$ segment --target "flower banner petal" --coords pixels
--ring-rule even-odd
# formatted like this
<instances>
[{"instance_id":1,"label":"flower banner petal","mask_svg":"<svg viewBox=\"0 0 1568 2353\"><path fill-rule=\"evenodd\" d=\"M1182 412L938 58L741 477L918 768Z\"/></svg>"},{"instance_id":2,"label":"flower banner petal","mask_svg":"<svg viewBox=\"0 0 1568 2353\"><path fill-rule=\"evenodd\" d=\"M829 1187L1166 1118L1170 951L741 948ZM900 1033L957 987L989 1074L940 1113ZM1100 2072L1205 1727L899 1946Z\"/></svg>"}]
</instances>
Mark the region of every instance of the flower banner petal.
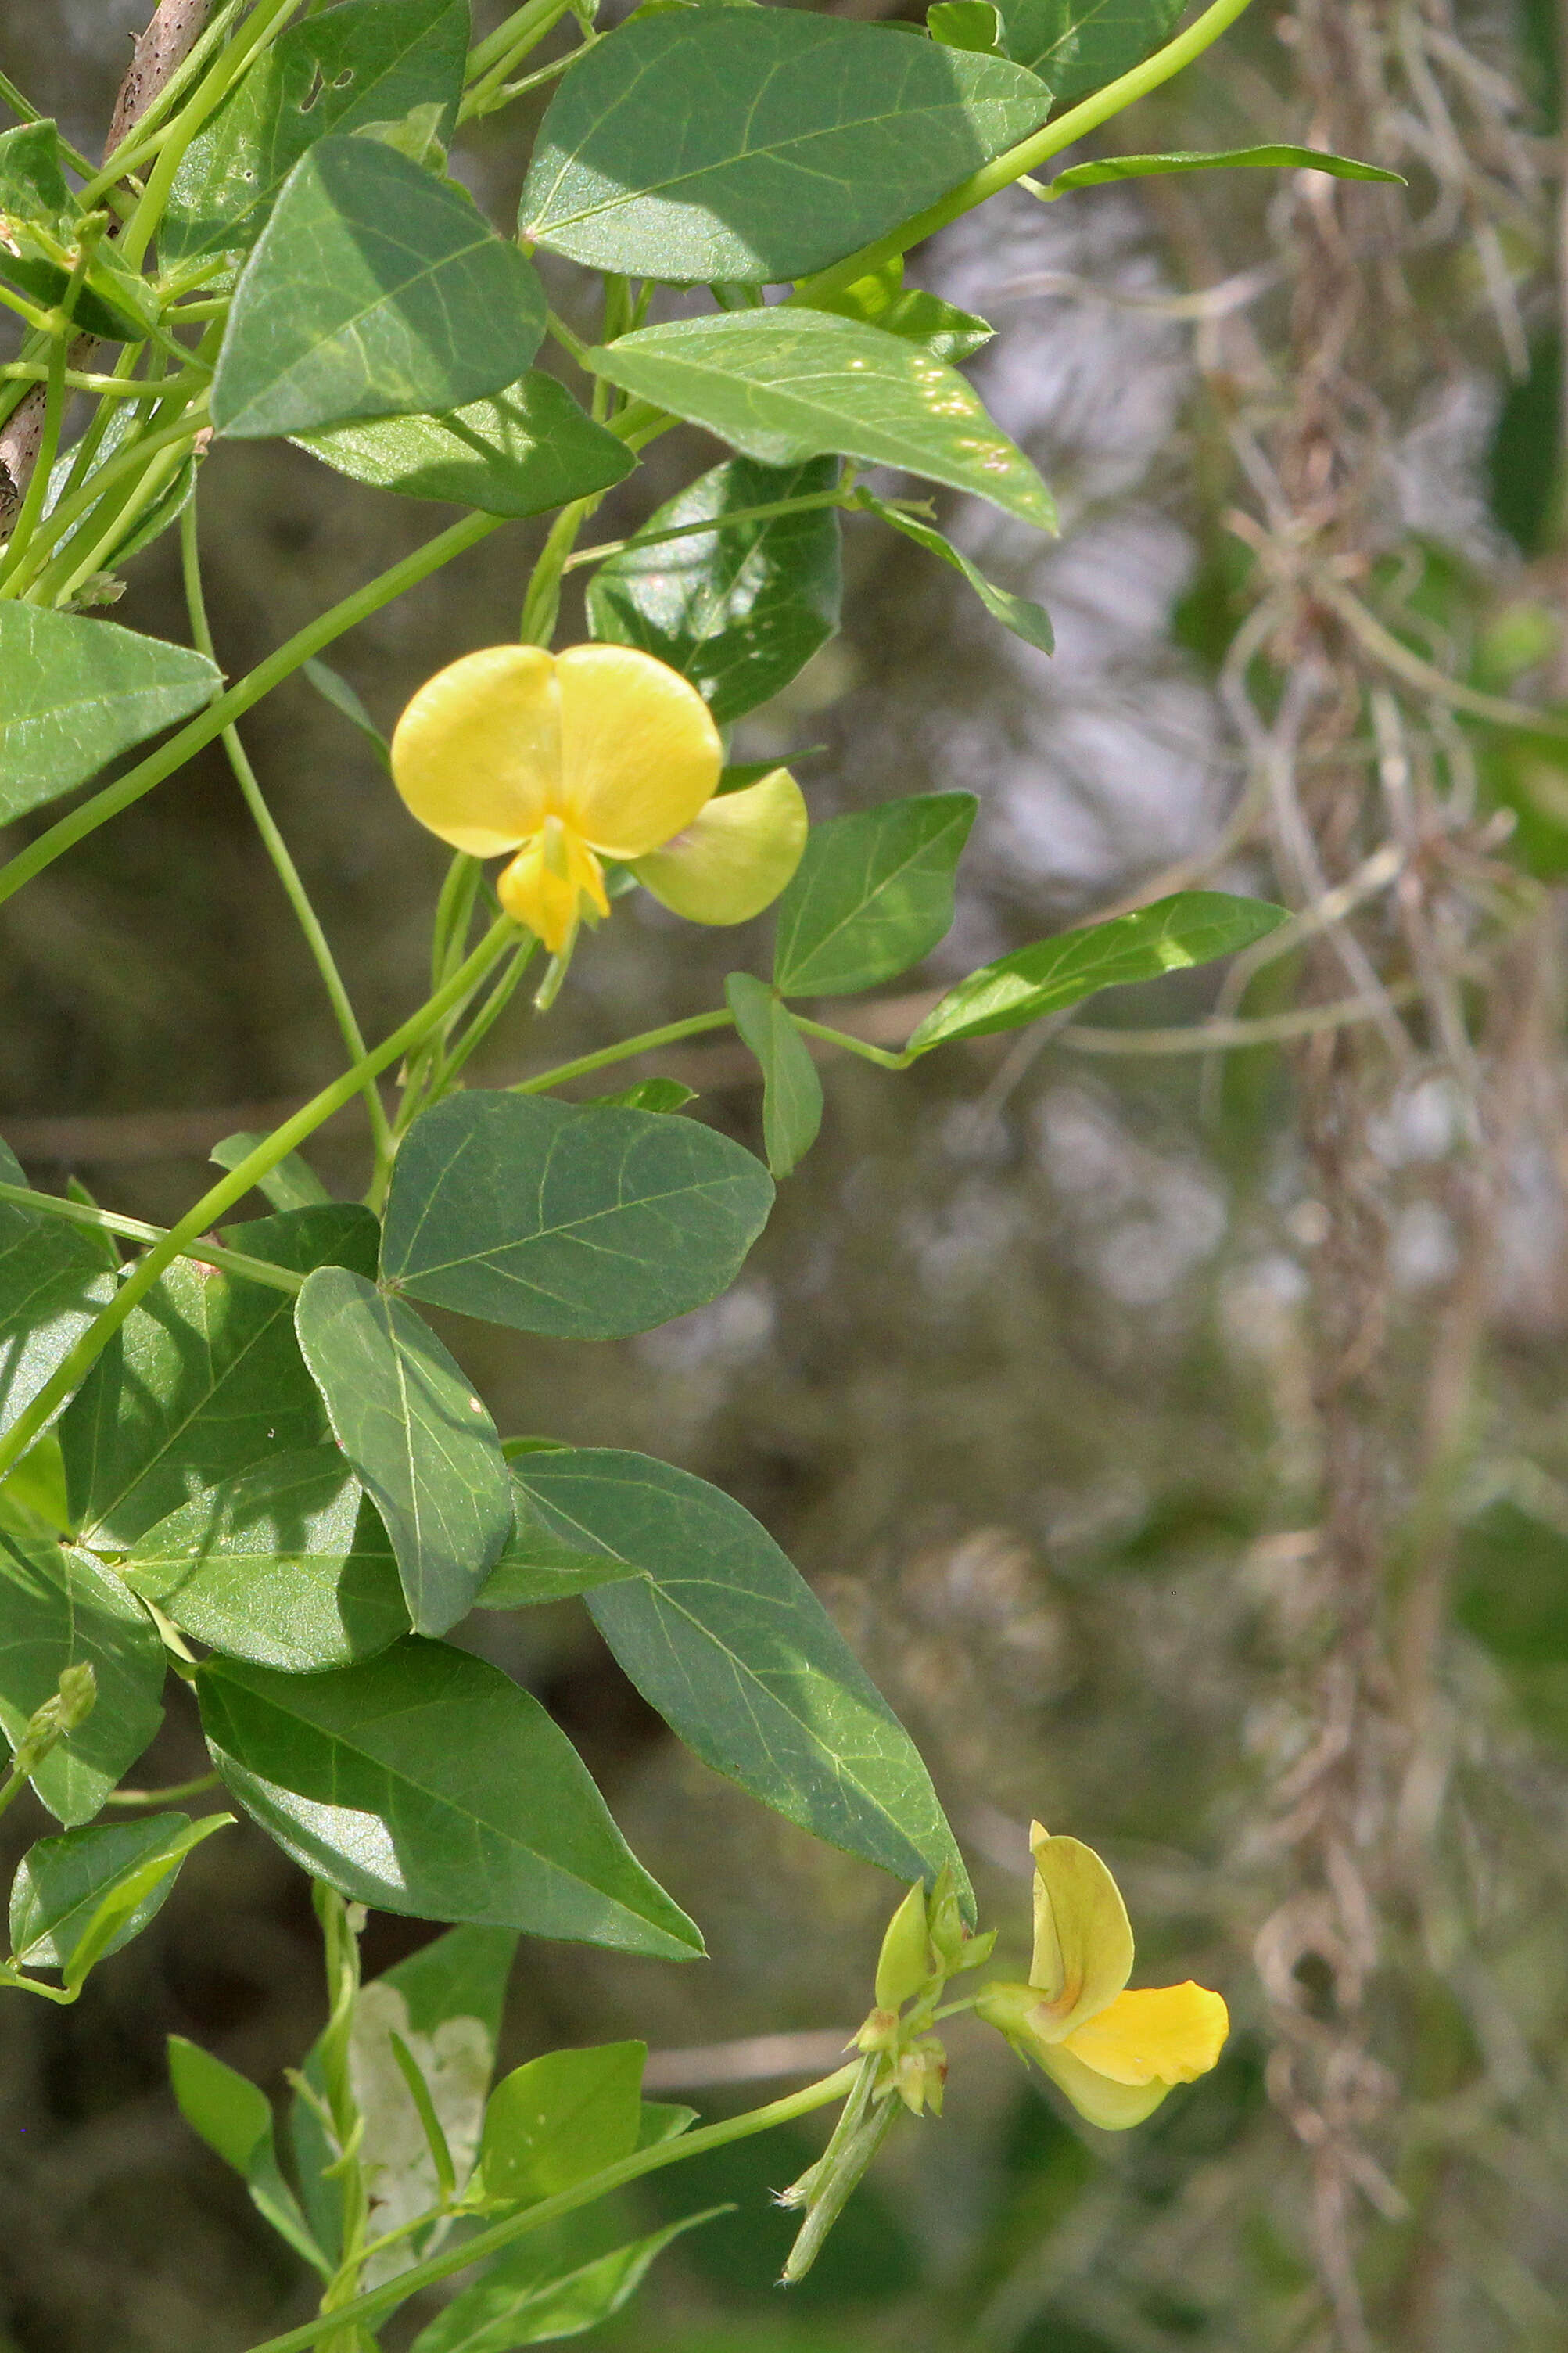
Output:
<instances>
[{"instance_id":1,"label":"flower banner petal","mask_svg":"<svg viewBox=\"0 0 1568 2353\"><path fill-rule=\"evenodd\" d=\"M717 788L724 754L719 731L699 692L668 665L637 649L607 643L570 647L556 660L561 702L561 786L559 812L584 840L606 857L631 860L659 848L690 823Z\"/></svg>"},{"instance_id":2,"label":"flower banner petal","mask_svg":"<svg viewBox=\"0 0 1568 2353\"><path fill-rule=\"evenodd\" d=\"M413 696L394 733L391 754L394 777L403 800L418 821L458 850L481 858L514 849L550 815L561 766L560 699L555 659L541 649L516 644L485 649L462 658L436 674Z\"/></svg>"},{"instance_id":3,"label":"flower banner petal","mask_svg":"<svg viewBox=\"0 0 1568 2353\"><path fill-rule=\"evenodd\" d=\"M1052 1838L1037 1823L1031 1827L1031 1844L1036 1864L1035 1946L1029 1982L1043 1993L1063 2035L1108 2007L1123 1989L1134 1961L1133 1940L1123 1901L1108 1868L1093 1851L1073 1838Z\"/></svg>"}]
</instances>

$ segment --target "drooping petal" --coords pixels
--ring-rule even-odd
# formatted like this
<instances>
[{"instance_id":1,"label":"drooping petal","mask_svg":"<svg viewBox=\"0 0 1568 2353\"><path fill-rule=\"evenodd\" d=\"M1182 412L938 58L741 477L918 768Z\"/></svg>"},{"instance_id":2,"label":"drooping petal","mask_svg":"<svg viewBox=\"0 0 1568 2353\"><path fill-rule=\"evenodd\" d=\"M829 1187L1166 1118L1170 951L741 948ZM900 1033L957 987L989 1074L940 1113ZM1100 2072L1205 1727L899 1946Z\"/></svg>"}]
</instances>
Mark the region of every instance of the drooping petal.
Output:
<instances>
[{"instance_id":1,"label":"drooping petal","mask_svg":"<svg viewBox=\"0 0 1568 2353\"><path fill-rule=\"evenodd\" d=\"M667 908L688 920L717 925L746 922L772 903L792 879L803 853L809 827L805 801L791 774L781 767L750 786L711 799L672 841L632 864L637 878Z\"/></svg>"},{"instance_id":2,"label":"drooping petal","mask_svg":"<svg viewBox=\"0 0 1568 2353\"><path fill-rule=\"evenodd\" d=\"M1031 1825L1031 1846L1036 1864L1034 1952L1029 1982L1042 1993L1062 2037L1108 2007L1125 1987L1134 1958L1133 1940L1123 1900L1107 1866L1094 1852L1071 1837L1052 1837L1037 1823Z\"/></svg>"},{"instance_id":3,"label":"drooping petal","mask_svg":"<svg viewBox=\"0 0 1568 2353\"><path fill-rule=\"evenodd\" d=\"M555 659L541 649L518 644L489 648L462 658L434 675L414 696L398 723L391 745L392 774L403 799L418 821L458 849L482 858L517 848L556 807L562 762L559 689Z\"/></svg>"},{"instance_id":4,"label":"drooping petal","mask_svg":"<svg viewBox=\"0 0 1568 2353\"><path fill-rule=\"evenodd\" d=\"M1126 2130L1144 2121L1168 2094L1171 2086L1162 2081L1130 2086L1100 2074L1079 2059L1068 2046L1058 2044L1037 2054L1042 2067L1087 2121L1103 2130Z\"/></svg>"},{"instance_id":5,"label":"drooping petal","mask_svg":"<svg viewBox=\"0 0 1568 2353\"><path fill-rule=\"evenodd\" d=\"M1228 2012L1221 1996L1189 1981L1174 1987L1125 1991L1095 2017L1075 2030L1062 2047L1102 2076L1126 2087L1192 2082L1215 2065L1228 2033Z\"/></svg>"},{"instance_id":6,"label":"drooping petal","mask_svg":"<svg viewBox=\"0 0 1568 2353\"><path fill-rule=\"evenodd\" d=\"M632 861L659 848L688 827L715 791L722 765L722 746L717 728L700 693L672 668L637 649L592 643L568 649L555 659L561 701L561 814L594 849L609 858Z\"/></svg>"},{"instance_id":7,"label":"drooping petal","mask_svg":"<svg viewBox=\"0 0 1568 2353\"><path fill-rule=\"evenodd\" d=\"M602 915L609 912L600 861L562 820L553 817L528 841L497 880L497 893L505 913L531 930L553 955L565 945L580 916L584 899Z\"/></svg>"}]
</instances>

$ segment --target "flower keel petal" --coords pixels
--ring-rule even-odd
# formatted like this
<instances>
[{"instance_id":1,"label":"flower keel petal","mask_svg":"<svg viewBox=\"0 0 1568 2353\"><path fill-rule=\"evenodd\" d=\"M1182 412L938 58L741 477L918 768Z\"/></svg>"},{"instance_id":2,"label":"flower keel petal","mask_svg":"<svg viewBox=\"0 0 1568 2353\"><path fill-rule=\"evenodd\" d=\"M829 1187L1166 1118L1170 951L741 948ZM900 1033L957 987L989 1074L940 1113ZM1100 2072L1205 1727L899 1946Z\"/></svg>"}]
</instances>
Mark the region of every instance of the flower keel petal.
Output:
<instances>
[{"instance_id":1,"label":"flower keel petal","mask_svg":"<svg viewBox=\"0 0 1568 2353\"><path fill-rule=\"evenodd\" d=\"M1166 2086L1192 2081L1215 2065L1228 2032L1228 2012L1221 1996L1189 1981L1179 1986L1123 1992L1104 2010L1072 2032L1062 2048L1100 2075L1130 2088L1158 2083Z\"/></svg>"}]
</instances>

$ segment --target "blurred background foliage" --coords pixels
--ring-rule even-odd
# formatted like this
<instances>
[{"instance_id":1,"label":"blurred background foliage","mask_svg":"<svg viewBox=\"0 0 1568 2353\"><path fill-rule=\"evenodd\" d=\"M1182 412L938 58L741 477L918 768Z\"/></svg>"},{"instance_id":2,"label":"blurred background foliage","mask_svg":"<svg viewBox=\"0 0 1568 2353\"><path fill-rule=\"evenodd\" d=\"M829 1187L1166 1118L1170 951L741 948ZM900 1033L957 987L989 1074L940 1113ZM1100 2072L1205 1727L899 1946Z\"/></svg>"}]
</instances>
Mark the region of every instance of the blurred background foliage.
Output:
<instances>
[{"instance_id":1,"label":"blurred background foliage","mask_svg":"<svg viewBox=\"0 0 1568 2353\"><path fill-rule=\"evenodd\" d=\"M646 2353L1479 2352L1568 2344L1562 2091L1568 1984L1568 1448L1560 1395L1568 1276L1557 892L1568 871L1568 757L1561 734L1466 714L1463 690L1549 710L1568 696L1560 455L1563 391L1552 216L1559 79L1551 0L1258 5L1218 53L1118 129L1145 149L1301 136L1398 164L1409 203L1251 174L1098 191L1045 210L1016 191L919 257L921 280L999 325L975 375L1063 497L1058 543L953 501L960 543L1056 617L1054 660L990 628L949 573L856 519L844 635L740 735L737 758L795 754L816 814L960 784L983 798L955 934L923 981L1178 879L1279 892L1316 912L1272 964L1167 982L1066 1029L949 1051L900 1078L835 1063L825 1130L736 1290L709 1310L623 1346L574 1347L447 1327L506 1430L648 1449L728 1487L791 1551L922 1745L1013 1963L1026 1955L1028 1816L1100 1846L1128 1893L1144 1970L1221 1986L1237 2029L1223 2066L1125 2139L1079 2127L980 2032L955 2031L947 2118L903 2128L802 2291L773 2287L790 2227L768 2202L812 2147L763 2140L652 2180L641 2203L583 2225L584 2253L712 2201L735 2211L679 2244L603 2345ZM201 1848L163 1913L68 2012L14 2001L0 2010L0 2341L19 2353L232 2353L304 2309L284 2259L166 2096L163 2037L181 2031L279 2089L321 2022L319 1965L306 1888L273 1848L245 1827ZM209 752L5 908L0 1050L5 1134L42 1183L79 1172L113 1207L163 1219L188 1201L208 1145L338 1068L334 1029L221 758ZM677 1749L574 1609L500 1620L473 1638L538 1692L582 1746L638 1852L705 1927L713 1958L689 1971L525 1944L502 2058L636 2031L655 2046L659 2086L714 2114L764 2094L721 2078L747 2037L854 2027L894 1889L751 1806ZM244 732L374 1034L413 1002L440 861L352 728L294 681ZM427 533L432 518L270 445L217 448L203 474L204 538L219 653L231 674ZM639 897L591 945L551 1020L552 1057L707 1007L750 942L682 928ZM532 540L516 526L344 640L338 662L381 725L438 663L513 628ZM0 66L91 148L148 0L47 0L0 11ZM718 1046L668 1060L717 1124L755 1145L760 1108L741 1057ZM512 206L527 146L517 111L488 121L460 162L498 220ZM696 435L670 435L605 514L620 532L710 459ZM169 541L131 567L125 617L183 634ZM1134 1044L1209 1017L1263 1024L1226 1053ZM153 1783L202 1769L195 1725L174 1715L143 1770ZM1377 658L1328 596L1346 586L1426 672ZM362 1138L345 1121L318 1154L336 1190L363 1182ZM534 1051L521 1014L493 1040L483 1076L511 1077ZM1280 748L1293 692L1339 730ZM368 1965L399 1958L422 1932L375 1917ZM570 316L583 283L555 263L552 294Z\"/></svg>"}]
</instances>

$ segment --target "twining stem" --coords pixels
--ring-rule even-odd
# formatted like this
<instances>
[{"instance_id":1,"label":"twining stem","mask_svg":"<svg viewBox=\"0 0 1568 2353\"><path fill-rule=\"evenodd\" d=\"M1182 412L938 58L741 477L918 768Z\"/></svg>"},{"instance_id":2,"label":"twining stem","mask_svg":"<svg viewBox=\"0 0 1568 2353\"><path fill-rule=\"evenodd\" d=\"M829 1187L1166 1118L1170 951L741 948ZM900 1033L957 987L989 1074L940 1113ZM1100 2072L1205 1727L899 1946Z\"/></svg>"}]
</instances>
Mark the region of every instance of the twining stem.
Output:
<instances>
[{"instance_id":1,"label":"twining stem","mask_svg":"<svg viewBox=\"0 0 1568 2353\"><path fill-rule=\"evenodd\" d=\"M654 2171L785 2124L848 2094L857 2081L860 2063L857 2060L802 2090L766 2105L635 2153L568 2189L542 2200L407 2270L334 2312L252 2348L252 2353L308 2353L330 2329L348 2322L369 2322L379 2318L414 2295L510 2246L528 2233L544 2227Z\"/></svg>"},{"instance_id":2,"label":"twining stem","mask_svg":"<svg viewBox=\"0 0 1568 2353\"><path fill-rule=\"evenodd\" d=\"M461 520L306 626L153 754L51 827L0 871L0 904L70 848L155 787L324 647L501 526L501 519L478 513Z\"/></svg>"},{"instance_id":3,"label":"twining stem","mask_svg":"<svg viewBox=\"0 0 1568 2353\"><path fill-rule=\"evenodd\" d=\"M789 1018L799 1031L831 1044L888 1070L901 1071L909 1067L914 1057L905 1051L897 1052L886 1050L864 1039L811 1020L792 1011Z\"/></svg>"},{"instance_id":4,"label":"twining stem","mask_svg":"<svg viewBox=\"0 0 1568 2353\"><path fill-rule=\"evenodd\" d=\"M366 1054L365 1040L342 977L299 871L267 803L236 727L225 727L221 739L242 795L315 963L350 1058L360 1062ZM181 518L182 557L185 592L194 643L210 660L216 658L206 608L200 564L196 499L193 496ZM374 1078L367 1080L363 1092L377 1156L385 1156L391 1146L390 1124Z\"/></svg>"},{"instance_id":5,"label":"twining stem","mask_svg":"<svg viewBox=\"0 0 1568 2353\"><path fill-rule=\"evenodd\" d=\"M47 530L35 533L25 550L25 561L18 565L18 575L29 583L39 579L53 559L52 553L120 479L145 470L148 460L176 446L183 449L192 441L202 422L202 414L194 403L172 423L117 450L88 478L79 491L60 502L47 516ZM137 391L149 395L162 390L160 385L137 386ZM14 534L14 545L22 549L20 530Z\"/></svg>"},{"instance_id":6,"label":"twining stem","mask_svg":"<svg viewBox=\"0 0 1568 2353\"><path fill-rule=\"evenodd\" d=\"M504 916L492 926L448 983L360 1062L348 1070L276 1130L207 1193L143 1257L0 1440L0 1478L19 1459L76 1389L127 1316L175 1258L189 1251L191 1245L267 1174L363 1088L366 1076L380 1071L422 1040L515 944L518 927Z\"/></svg>"},{"instance_id":7,"label":"twining stem","mask_svg":"<svg viewBox=\"0 0 1568 2353\"><path fill-rule=\"evenodd\" d=\"M174 117L161 139L155 164L120 241L121 254L128 267L138 271L163 214L174 179L192 140L258 54L279 32L299 4L299 0L272 0L271 6L262 5L202 77L192 98Z\"/></svg>"},{"instance_id":8,"label":"twining stem","mask_svg":"<svg viewBox=\"0 0 1568 2353\"><path fill-rule=\"evenodd\" d=\"M581 1075L693 1036L732 1025L732 1015L727 1008L671 1023L587 1054L515 1083L509 1091L522 1093L542 1092Z\"/></svg>"},{"instance_id":9,"label":"twining stem","mask_svg":"<svg viewBox=\"0 0 1568 2353\"><path fill-rule=\"evenodd\" d=\"M169 1230L145 1221L53 1195L37 1193L27 1187L0 1182L0 1204L57 1218L82 1228L150 1244L163 1242ZM176 1253L221 1269L224 1272L295 1295L303 1285L304 1275L204 1238L193 1247Z\"/></svg>"},{"instance_id":10,"label":"twining stem","mask_svg":"<svg viewBox=\"0 0 1568 2353\"><path fill-rule=\"evenodd\" d=\"M470 51L467 65L468 90L459 110L458 123L485 110L487 101L513 69L571 9L573 0L528 0L528 4L513 12L497 29Z\"/></svg>"}]
</instances>

